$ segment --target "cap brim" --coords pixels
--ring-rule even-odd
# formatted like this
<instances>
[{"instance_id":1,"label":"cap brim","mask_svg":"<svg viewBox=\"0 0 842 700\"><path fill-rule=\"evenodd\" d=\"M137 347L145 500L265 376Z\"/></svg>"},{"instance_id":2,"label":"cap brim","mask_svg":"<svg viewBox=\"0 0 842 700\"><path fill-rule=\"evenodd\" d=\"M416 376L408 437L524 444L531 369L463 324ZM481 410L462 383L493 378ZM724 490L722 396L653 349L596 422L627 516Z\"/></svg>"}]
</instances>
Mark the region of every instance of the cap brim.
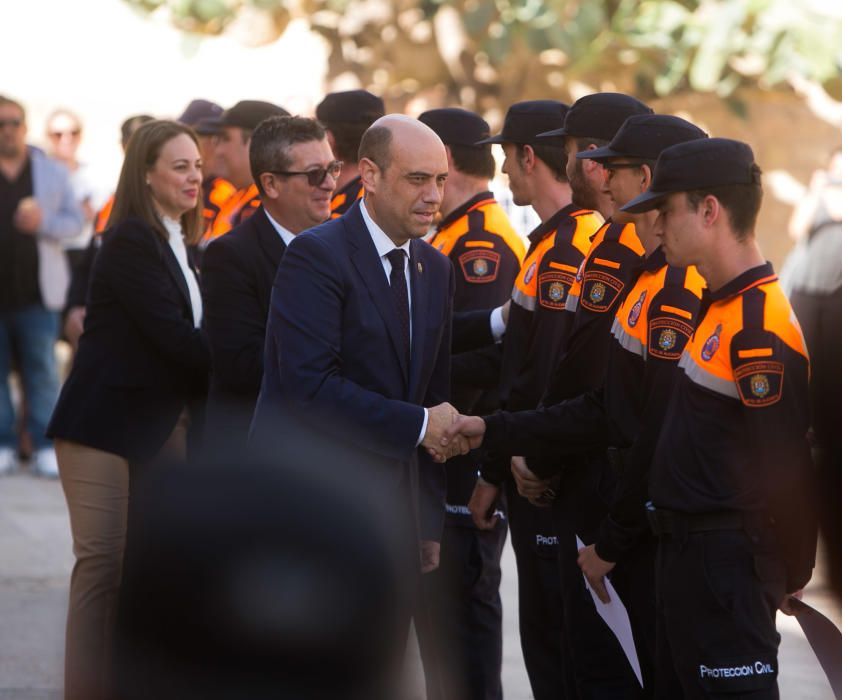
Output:
<instances>
[{"instance_id":1,"label":"cap brim","mask_svg":"<svg viewBox=\"0 0 842 700\"><path fill-rule=\"evenodd\" d=\"M666 198L672 192L659 192L649 190L628 202L620 208L622 211L633 214L643 213L657 208Z\"/></svg>"},{"instance_id":2,"label":"cap brim","mask_svg":"<svg viewBox=\"0 0 842 700\"><path fill-rule=\"evenodd\" d=\"M504 138L502 134L491 136L481 140L474 142L473 146L480 146L488 144L501 144L507 142L508 140Z\"/></svg>"},{"instance_id":3,"label":"cap brim","mask_svg":"<svg viewBox=\"0 0 842 700\"><path fill-rule=\"evenodd\" d=\"M537 138L543 139L546 138L554 138L562 137L568 135L564 127L559 128L537 134Z\"/></svg>"},{"instance_id":4,"label":"cap brim","mask_svg":"<svg viewBox=\"0 0 842 700\"><path fill-rule=\"evenodd\" d=\"M616 157L626 157L626 154L620 153L606 146L595 149L577 152L575 157L578 159L588 159L598 161Z\"/></svg>"}]
</instances>

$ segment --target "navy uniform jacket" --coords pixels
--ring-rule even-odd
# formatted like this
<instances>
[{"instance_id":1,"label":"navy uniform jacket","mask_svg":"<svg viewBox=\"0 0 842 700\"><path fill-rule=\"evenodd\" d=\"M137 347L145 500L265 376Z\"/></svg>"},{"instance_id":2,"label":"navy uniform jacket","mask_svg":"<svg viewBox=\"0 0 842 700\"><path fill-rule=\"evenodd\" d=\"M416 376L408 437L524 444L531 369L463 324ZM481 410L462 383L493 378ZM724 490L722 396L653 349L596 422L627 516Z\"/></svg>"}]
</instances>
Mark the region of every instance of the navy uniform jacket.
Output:
<instances>
[{"instance_id":1,"label":"navy uniform jacket","mask_svg":"<svg viewBox=\"0 0 842 700\"><path fill-rule=\"evenodd\" d=\"M412 240L409 266L412 306L412 348L409 366L403 351L399 320L386 274L363 219L358 203L348 213L297 236L285 253L274 284L268 323L263 381L252 428L252 439L263 445L288 429L313 435L320 443L332 442L361 456L375 468L379 482L395 492L397 502L408 489L412 511L419 513L421 539L440 539L444 519L445 480L443 466L435 464L417 444L424 417L422 406L431 407L449 399L453 273L449 260L421 240Z\"/></svg>"},{"instance_id":2,"label":"navy uniform jacket","mask_svg":"<svg viewBox=\"0 0 842 700\"><path fill-rule=\"evenodd\" d=\"M215 436L221 437L232 446L245 446L263 375L263 355L271 292L277 269L287 247L269 220L261 206L253 215L226 235L213 241L204 253L201 278L204 310L204 323L211 349L211 378L208 402L206 440L215 441Z\"/></svg>"}]
</instances>

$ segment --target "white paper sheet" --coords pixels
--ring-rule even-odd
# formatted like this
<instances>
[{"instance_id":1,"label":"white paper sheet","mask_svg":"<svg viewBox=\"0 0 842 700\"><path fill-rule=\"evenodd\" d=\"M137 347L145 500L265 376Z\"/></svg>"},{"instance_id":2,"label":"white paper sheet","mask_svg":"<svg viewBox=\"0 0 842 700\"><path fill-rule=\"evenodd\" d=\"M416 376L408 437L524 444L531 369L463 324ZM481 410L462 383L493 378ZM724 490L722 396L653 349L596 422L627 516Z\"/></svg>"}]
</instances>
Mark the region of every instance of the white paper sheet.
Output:
<instances>
[{"instance_id":1,"label":"white paper sheet","mask_svg":"<svg viewBox=\"0 0 842 700\"><path fill-rule=\"evenodd\" d=\"M586 586L591 595L598 613L608 626L617 639L641 686L643 686L641 670L627 611L619 596L608 578L604 578L604 584L610 598L610 602L606 604L601 601L583 574ZM576 535L577 551L586 547L578 535Z\"/></svg>"}]
</instances>

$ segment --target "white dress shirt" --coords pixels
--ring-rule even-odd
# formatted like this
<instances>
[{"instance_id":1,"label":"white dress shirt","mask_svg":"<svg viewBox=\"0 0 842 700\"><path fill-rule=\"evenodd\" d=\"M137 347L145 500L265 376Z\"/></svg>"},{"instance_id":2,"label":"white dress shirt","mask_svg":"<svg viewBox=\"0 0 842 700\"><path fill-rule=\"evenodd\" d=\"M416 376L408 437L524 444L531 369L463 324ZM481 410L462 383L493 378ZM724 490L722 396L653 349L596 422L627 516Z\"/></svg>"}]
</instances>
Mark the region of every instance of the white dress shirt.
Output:
<instances>
[{"instance_id":1,"label":"white dress shirt","mask_svg":"<svg viewBox=\"0 0 842 700\"><path fill-rule=\"evenodd\" d=\"M279 223L269 214L268 210L264 206L264 213L271 224L280 236L287 247L290 245L296 234L294 234Z\"/></svg>"},{"instance_id":2,"label":"white dress shirt","mask_svg":"<svg viewBox=\"0 0 842 700\"><path fill-rule=\"evenodd\" d=\"M390 281L392 266L386 255L396 248L404 250L406 255L406 262L404 269L409 305L410 329L410 348L412 341L413 332L412 325L412 292L409 274L410 254L410 240L406 241L403 245L397 246L382 229L379 225L374 222L367 210L364 198L360 203L360 209L364 222L374 244L381 261L387 281ZM424 413L424 418L416 445L420 445L426 432L429 416L426 407Z\"/></svg>"},{"instance_id":3,"label":"white dress shirt","mask_svg":"<svg viewBox=\"0 0 842 700\"><path fill-rule=\"evenodd\" d=\"M182 229L180 222L173 220L163 215L162 220L168 233L170 246L180 267L188 288L191 305L194 327L199 328L202 321L203 312L202 299L197 279L193 271L188 264L187 252Z\"/></svg>"}]
</instances>

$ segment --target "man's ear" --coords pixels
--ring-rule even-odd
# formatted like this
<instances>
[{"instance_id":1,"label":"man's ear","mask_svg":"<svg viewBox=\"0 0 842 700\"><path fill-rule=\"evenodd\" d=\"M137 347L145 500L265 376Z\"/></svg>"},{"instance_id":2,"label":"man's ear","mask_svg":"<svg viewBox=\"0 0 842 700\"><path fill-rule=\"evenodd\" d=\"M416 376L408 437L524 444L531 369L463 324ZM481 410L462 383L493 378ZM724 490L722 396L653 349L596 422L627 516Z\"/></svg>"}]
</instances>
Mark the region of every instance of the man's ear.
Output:
<instances>
[{"instance_id":1,"label":"man's ear","mask_svg":"<svg viewBox=\"0 0 842 700\"><path fill-rule=\"evenodd\" d=\"M642 174L643 173L641 182L642 192L648 190L651 184L653 175L652 171L648 164L642 164L641 167Z\"/></svg>"},{"instance_id":2,"label":"man's ear","mask_svg":"<svg viewBox=\"0 0 842 700\"><path fill-rule=\"evenodd\" d=\"M525 174L531 174L534 170L537 159L534 150L532 146L528 144L524 144L521 151L520 163L521 167Z\"/></svg>"},{"instance_id":3,"label":"man's ear","mask_svg":"<svg viewBox=\"0 0 842 700\"><path fill-rule=\"evenodd\" d=\"M277 199L280 195L277 185L278 183L277 177L270 173L261 173L259 176L260 184L263 191L269 199Z\"/></svg>"},{"instance_id":4,"label":"man's ear","mask_svg":"<svg viewBox=\"0 0 842 700\"><path fill-rule=\"evenodd\" d=\"M718 199L712 195L708 194L703 200L700 205L703 221L706 226L711 226L719 220L725 213Z\"/></svg>"},{"instance_id":5,"label":"man's ear","mask_svg":"<svg viewBox=\"0 0 842 700\"><path fill-rule=\"evenodd\" d=\"M361 178L362 184L366 192L376 193L379 181L382 174L378 165L373 161L367 157L363 157L358 164L359 173Z\"/></svg>"}]
</instances>

